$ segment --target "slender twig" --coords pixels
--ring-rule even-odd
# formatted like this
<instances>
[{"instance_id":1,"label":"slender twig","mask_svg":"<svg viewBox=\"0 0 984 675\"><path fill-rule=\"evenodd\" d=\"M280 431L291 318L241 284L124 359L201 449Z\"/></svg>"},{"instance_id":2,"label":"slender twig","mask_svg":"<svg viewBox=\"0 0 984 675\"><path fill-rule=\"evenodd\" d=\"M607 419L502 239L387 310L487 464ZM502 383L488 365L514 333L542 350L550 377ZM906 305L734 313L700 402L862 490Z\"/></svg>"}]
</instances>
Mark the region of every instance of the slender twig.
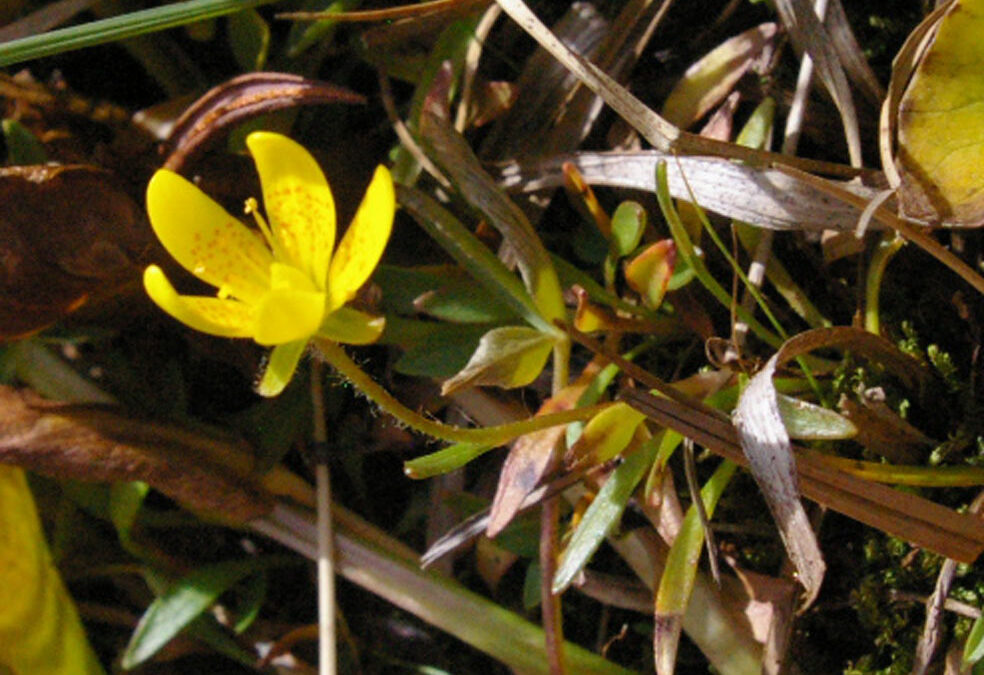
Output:
<instances>
[{"instance_id":1,"label":"slender twig","mask_svg":"<svg viewBox=\"0 0 984 675\"><path fill-rule=\"evenodd\" d=\"M314 360L311 370L311 392L313 415L313 451L315 464L317 499L317 559L319 627L319 675L336 675L337 668L335 609L335 580L330 477L322 383L323 373L320 362Z\"/></svg>"}]
</instances>

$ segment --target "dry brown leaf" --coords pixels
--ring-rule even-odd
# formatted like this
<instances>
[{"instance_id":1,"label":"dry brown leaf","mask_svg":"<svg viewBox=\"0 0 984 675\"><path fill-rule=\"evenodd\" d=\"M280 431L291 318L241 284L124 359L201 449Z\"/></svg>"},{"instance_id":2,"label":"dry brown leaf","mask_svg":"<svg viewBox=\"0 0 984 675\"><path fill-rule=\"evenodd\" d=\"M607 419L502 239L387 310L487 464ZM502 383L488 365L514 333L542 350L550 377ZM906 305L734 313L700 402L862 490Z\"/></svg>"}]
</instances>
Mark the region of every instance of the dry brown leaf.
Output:
<instances>
[{"instance_id":1,"label":"dry brown leaf","mask_svg":"<svg viewBox=\"0 0 984 675\"><path fill-rule=\"evenodd\" d=\"M236 522L246 522L267 514L273 506L273 498L260 484L260 477L253 473L252 457L241 444L174 427L133 419L114 409L100 406L52 403L38 398L28 392L0 386L0 462L16 465L54 477L88 481L144 481L192 510Z\"/></svg>"},{"instance_id":2,"label":"dry brown leaf","mask_svg":"<svg viewBox=\"0 0 984 675\"><path fill-rule=\"evenodd\" d=\"M364 97L333 84L284 73L256 72L235 77L210 90L192 104L175 123L169 139L170 153L164 167L180 173L185 166L224 135L230 128L248 119L277 110L305 105L323 105L337 103L355 104L364 102Z\"/></svg>"},{"instance_id":3,"label":"dry brown leaf","mask_svg":"<svg viewBox=\"0 0 984 675\"><path fill-rule=\"evenodd\" d=\"M150 232L140 208L121 187L111 173L87 166L45 166L0 168L0 339L13 339L31 334L66 316L94 296L105 296L117 290L125 283L139 279L139 262L150 245Z\"/></svg>"},{"instance_id":4,"label":"dry brown leaf","mask_svg":"<svg viewBox=\"0 0 984 675\"><path fill-rule=\"evenodd\" d=\"M487 528L487 535L492 539L507 526L523 506L525 500L538 486L559 455L559 447L565 436L567 427L557 426L522 436L513 445L501 470ZM583 373L576 383L567 387L546 402L537 413L540 415L571 409L587 385Z\"/></svg>"}]
</instances>

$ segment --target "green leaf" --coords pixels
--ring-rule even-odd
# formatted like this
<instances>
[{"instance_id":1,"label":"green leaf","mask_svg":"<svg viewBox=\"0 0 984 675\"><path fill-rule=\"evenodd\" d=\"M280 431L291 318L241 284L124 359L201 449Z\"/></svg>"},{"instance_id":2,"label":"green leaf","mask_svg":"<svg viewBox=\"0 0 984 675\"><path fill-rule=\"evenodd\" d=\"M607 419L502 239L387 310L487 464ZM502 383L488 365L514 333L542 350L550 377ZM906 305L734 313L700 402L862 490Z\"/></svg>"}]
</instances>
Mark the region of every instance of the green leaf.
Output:
<instances>
[{"instance_id":1,"label":"green leaf","mask_svg":"<svg viewBox=\"0 0 984 675\"><path fill-rule=\"evenodd\" d=\"M2 119L2 129L7 149L7 164L25 166L45 163L47 159L47 153L42 143L25 127L18 121L11 119Z\"/></svg>"},{"instance_id":2,"label":"green leaf","mask_svg":"<svg viewBox=\"0 0 984 675\"><path fill-rule=\"evenodd\" d=\"M653 640L659 640L657 652L660 665L674 663L676 656L676 649L684 616L695 584L698 563L704 543L704 528L696 507L693 503L688 509L680 529L669 551L656 595L655 614L657 633ZM726 460L721 463L701 490L700 495L707 517L710 518L724 489L728 484L738 465Z\"/></svg>"},{"instance_id":3,"label":"green leaf","mask_svg":"<svg viewBox=\"0 0 984 675\"><path fill-rule=\"evenodd\" d=\"M338 23L337 19L323 19L311 22L307 21L299 21L294 24L288 34L287 43L287 54L289 58L295 58L317 43L330 40ZM302 3L298 11L320 12L341 12L354 9L361 3L356 0L308 0Z\"/></svg>"},{"instance_id":4,"label":"green leaf","mask_svg":"<svg viewBox=\"0 0 984 675\"><path fill-rule=\"evenodd\" d=\"M528 565L524 579L522 598L523 606L526 611L530 611L538 607L541 601L541 591L542 575L540 566L535 560Z\"/></svg>"},{"instance_id":5,"label":"green leaf","mask_svg":"<svg viewBox=\"0 0 984 675\"><path fill-rule=\"evenodd\" d=\"M648 440L635 452L628 456L622 464L612 473L586 511L561 556L552 584L552 592L562 593L589 561L597 549L618 523L631 495L653 462L661 437L658 435Z\"/></svg>"},{"instance_id":6,"label":"green leaf","mask_svg":"<svg viewBox=\"0 0 984 675\"><path fill-rule=\"evenodd\" d=\"M0 67L55 54L65 52L154 32L232 13L271 2L274 0L187 0L78 25L52 31L0 44Z\"/></svg>"},{"instance_id":7,"label":"green leaf","mask_svg":"<svg viewBox=\"0 0 984 675\"><path fill-rule=\"evenodd\" d=\"M386 329L379 343L396 345L405 350L394 364L394 369L401 374L442 379L450 377L465 367L478 345L481 338L489 329L489 325L461 325L404 319L397 317L387 317Z\"/></svg>"},{"instance_id":8,"label":"green leaf","mask_svg":"<svg viewBox=\"0 0 984 675\"><path fill-rule=\"evenodd\" d=\"M612 235L611 244L614 255L620 258L626 256L637 248L640 242L647 223L647 213L641 205L633 201L627 201L619 204L612 217Z\"/></svg>"},{"instance_id":9,"label":"green leaf","mask_svg":"<svg viewBox=\"0 0 984 675\"><path fill-rule=\"evenodd\" d=\"M126 483L115 483L111 485L109 496L109 512L110 518L117 532L121 544L126 550L131 550L133 545L131 534L146 496L149 491L149 485L140 481L134 481Z\"/></svg>"},{"instance_id":10,"label":"green leaf","mask_svg":"<svg viewBox=\"0 0 984 675\"><path fill-rule=\"evenodd\" d=\"M270 28L264 19L253 9L248 9L228 16L228 37L231 49L236 60L242 70L247 71L262 70L265 66L269 50L270 36Z\"/></svg>"},{"instance_id":11,"label":"green leaf","mask_svg":"<svg viewBox=\"0 0 984 675\"><path fill-rule=\"evenodd\" d=\"M466 272L459 267L448 265L408 268L381 266L376 269L373 279L383 290L384 306L402 314L411 314L422 312L441 320L459 323L495 323L513 321L519 317L511 308L489 293Z\"/></svg>"},{"instance_id":12,"label":"green leaf","mask_svg":"<svg viewBox=\"0 0 984 675\"><path fill-rule=\"evenodd\" d=\"M602 463L617 456L628 446L637 428L647 416L622 402L617 402L594 416L585 426L576 443L571 447L566 460L569 464L587 463L591 465Z\"/></svg>"},{"instance_id":13,"label":"green leaf","mask_svg":"<svg viewBox=\"0 0 984 675\"><path fill-rule=\"evenodd\" d=\"M404 471L408 477L415 479L423 479L446 473L458 469L477 457L491 449L493 446L469 443L457 443L435 452L404 462Z\"/></svg>"},{"instance_id":14,"label":"green leaf","mask_svg":"<svg viewBox=\"0 0 984 675\"><path fill-rule=\"evenodd\" d=\"M483 286L530 324L547 333L556 333L557 329L544 319L521 281L479 240L456 218L433 199L419 191L398 185L397 190L398 201L430 236L457 262Z\"/></svg>"},{"instance_id":15,"label":"green leaf","mask_svg":"<svg viewBox=\"0 0 984 675\"><path fill-rule=\"evenodd\" d=\"M858 433L858 429L852 422L835 411L785 395L777 393L780 414L784 425L790 437L795 439L810 440L840 440L852 438Z\"/></svg>"},{"instance_id":16,"label":"green leaf","mask_svg":"<svg viewBox=\"0 0 984 675\"><path fill-rule=\"evenodd\" d=\"M979 662L984 656L984 615L976 619L967 638L964 649L963 656L963 660L965 664L970 664Z\"/></svg>"},{"instance_id":17,"label":"green leaf","mask_svg":"<svg viewBox=\"0 0 984 675\"><path fill-rule=\"evenodd\" d=\"M267 595L269 574L264 571L251 577L243 584L242 593L237 604L237 611L238 617L233 626L233 630L237 635L243 633L251 626L258 616Z\"/></svg>"},{"instance_id":18,"label":"green leaf","mask_svg":"<svg viewBox=\"0 0 984 675\"><path fill-rule=\"evenodd\" d=\"M126 669L134 668L148 659L197 618L217 600L220 595L241 580L269 568L297 563L294 559L285 556L226 561L199 568L177 582L164 594L154 600L143 615L121 659L122 666Z\"/></svg>"},{"instance_id":19,"label":"green leaf","mask_svg":"<svg viewBox=\"0 0 984 675\"><path fill-rule=\"evenodd\" d=\"M489 330L482 338L475 352L464 369L442 385L442 396L464 387L486 385L513 388L524 386L532 382L542 371L555 343L554 337L534 329L520 326L511 326Z\"/></svg>"}]
</instances>

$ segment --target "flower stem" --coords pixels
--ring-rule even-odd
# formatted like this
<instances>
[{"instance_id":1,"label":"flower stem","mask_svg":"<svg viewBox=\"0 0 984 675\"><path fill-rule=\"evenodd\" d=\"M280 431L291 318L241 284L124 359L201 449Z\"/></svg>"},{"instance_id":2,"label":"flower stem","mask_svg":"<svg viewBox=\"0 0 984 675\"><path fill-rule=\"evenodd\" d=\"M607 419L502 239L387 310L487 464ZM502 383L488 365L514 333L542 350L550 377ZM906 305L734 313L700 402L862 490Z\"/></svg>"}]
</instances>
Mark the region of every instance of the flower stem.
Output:
<instances>
[{"instance_id":1,"label":"flower stem","mask_svg":"<svg viewBox=\"0 0 984 675\"><path fill-rule=\"evenodd\" d=\"M319 629L319 675L335 675L337 671L335 612L335 578L330 476L327 452L327 435L322 385L323 371L319 362L314 361L311 371L311 391L313 414L313 434L317 500L317 558Z\"/></svg>"},{"instance_id":2,"label":"flower stem","mask_svg":"<svg viewBox=\"0 0 984 675\"><path fill-rule=\"evenodd\" d=\"M344 377L384 411L403 423L419 432L439 439L457 443L473 443L489 445L500 445L519 436L554 426L588 419L611 404L602 404L533 417L517 422L482 428L466 428L446 424L429 419L407 408L354 363L341 346L324 338L315 338L313 342L318 353Z\"/></svg>"}]
</instances>

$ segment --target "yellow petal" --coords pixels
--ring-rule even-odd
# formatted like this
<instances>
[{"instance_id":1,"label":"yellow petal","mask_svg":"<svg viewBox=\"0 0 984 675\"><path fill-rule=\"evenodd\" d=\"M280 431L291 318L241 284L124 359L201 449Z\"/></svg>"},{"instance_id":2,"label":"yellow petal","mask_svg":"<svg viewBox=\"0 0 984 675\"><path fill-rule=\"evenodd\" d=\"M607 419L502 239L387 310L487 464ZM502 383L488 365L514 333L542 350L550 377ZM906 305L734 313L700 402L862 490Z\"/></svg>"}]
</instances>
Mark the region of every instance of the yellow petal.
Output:
<instances>
[{"instance_id":1,"label":"yellow petal","mask_svg":"<svg viewBox=\"0 0 984 675\"><path fill-rule=\"evenodd\" d=\"M152 265L145 270L144 277L145 290L153 301L162 309L174 318L195 330L220 337L250 337L252 333L253 319L253 310L249 305L238 300L179 295L159 267Z\"/></svg>"},{"instance_id":2,"label":"yellow petal","mask_svg":"<svg viewBox=\"0 0 984 675\"><path fill-rule=\"evenodd\" d=\"M261 396L270 397L279 395L291 379L304 352L308 341L304 339L279 345L273 349L256 390Z\"/></svg>"},{"instance_id":3,"label":"yellow petal","mask_svg":"<svg viewBox=\"0 0 984 675\"><path fill-rule=\"evenodd\" d=\"M375 316L347 307L341 307L325 317L318 331L319 336L341 343L357 345L369 344L378 340L383 331L385 324L384 317Z\"/></svg>"},{"instance_id":4,"label":"yellow petal","mask_svg":"<svg viewBox=\"0 0 984 675\"><path fill-rule=\"evenodd\" d=\"M285 290L289 289L314 292L318 291L310 277L296 268L279 262L275 262L271 265L270 272L270 286L272 290Z\"/></svg>"},{"instance_id":5,"label":"yellow petal","mask_svg":"<svg viewBox=\"0 0 984 675\"><path fill-rule=\"evenodd\" d=\"M254 340L261 345L279 345L302 339L306 340L315 334L324 317L325 293L293 289L281 289L268 292L256 307L255 319Z\"/></svg>"},{"instance_id":6,"label":"yellow petal","mask_svg":"<svg viewBox=\"0 0 984 675\"><path fill-rule=\"evenodd\" d=\"M273 233L288 259L283 261L296 267L312 278L319 289L323 289L334 242L336 217L334 203L328 183L314 158L300 145L285 136L269 132L254 132L249 135L246 142L257 168L262 186L265 211Z\"/></svg>"},{"instance_id":7,"label":"yellow petal","mask_svg":"<svg viewBox=\"0 0 984 675\"><path fill-rule=\"evenodd\" d=\"M391 175L384 166L378 166L362 202L353 220L332 259L328 277L329 311L336 309L351 299L372 273L380 259L390 236L395 210L395 194Z\"/></svg>"},{"instance_id":8,"label":"yellow petal","mask_svg":"<svg viewBox=\"0 0 984 675\"><path fill-rule=\"evenodd\" d=\"M245 226L188 180L169 170L159 170L153 176L148 186L146 198L149 217L155 233L168 252L185 268L202 280L244 301L256 301L268 286L268 272L272 256L260 236Z\"/></svg>"}]
</instances>

